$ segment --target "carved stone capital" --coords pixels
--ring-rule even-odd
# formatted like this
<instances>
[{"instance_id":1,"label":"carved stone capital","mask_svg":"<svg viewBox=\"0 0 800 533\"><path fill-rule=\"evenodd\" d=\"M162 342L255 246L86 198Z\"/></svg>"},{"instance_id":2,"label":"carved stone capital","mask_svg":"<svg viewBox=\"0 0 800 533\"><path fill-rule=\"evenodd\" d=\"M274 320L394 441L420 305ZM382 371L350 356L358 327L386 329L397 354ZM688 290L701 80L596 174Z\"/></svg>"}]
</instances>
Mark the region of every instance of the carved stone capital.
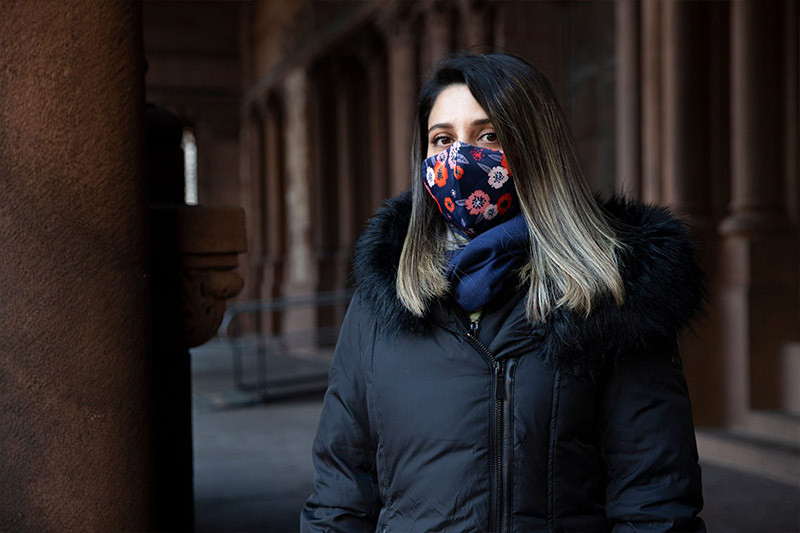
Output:
<instances>
[{"instance_id":1,"label":"carved stone capital","mask_svg":"<svg viewBox=\"0 0 800 533\"><path fill-rule=\"evenodd\" d=\"M246 252L244 209L238 208L203 206L160 205L151 207L151 223L153 250L154 306L160 322L167 328L171 324L179 328L183 344L188 348L200 345L214 336L222 320L227 299L236 296L244 287L244 280L232 270L238 266L237 254Z\"/></svg>"},{"instance_id":2,"label":"carved stone capital","mask_svg":"<svg viewBox=\"0 0 800 533\"><path fill-rule=\"evenodd\" d=\"M184 339L189 347L199 346L208 340L214 335L222 321L226 306L226 300L238 294L244 286L244 280L237 274L226 270L212 269L183 268L181 272L181 322Z\"/></svg>"}]
</instances>

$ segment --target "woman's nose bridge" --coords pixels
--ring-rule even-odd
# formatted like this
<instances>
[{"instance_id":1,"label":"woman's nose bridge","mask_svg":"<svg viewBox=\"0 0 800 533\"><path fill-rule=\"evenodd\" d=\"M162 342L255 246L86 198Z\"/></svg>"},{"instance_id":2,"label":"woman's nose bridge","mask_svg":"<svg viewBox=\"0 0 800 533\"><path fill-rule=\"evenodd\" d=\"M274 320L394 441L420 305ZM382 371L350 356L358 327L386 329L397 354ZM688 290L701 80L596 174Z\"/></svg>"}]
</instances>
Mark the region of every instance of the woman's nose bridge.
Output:
<instances>
[{"instance_id":1,"label":"woman's nose bridge","mask_svg":"<svg viewBox=\"0 0 800 533\"><path fill-rule=\"evenodd\" d=\"M457 136L456 140L468 144L472 144L472 139L470 138L471 132L466 126L458 128L455 135Z\"/></svg>"}]
</instances>

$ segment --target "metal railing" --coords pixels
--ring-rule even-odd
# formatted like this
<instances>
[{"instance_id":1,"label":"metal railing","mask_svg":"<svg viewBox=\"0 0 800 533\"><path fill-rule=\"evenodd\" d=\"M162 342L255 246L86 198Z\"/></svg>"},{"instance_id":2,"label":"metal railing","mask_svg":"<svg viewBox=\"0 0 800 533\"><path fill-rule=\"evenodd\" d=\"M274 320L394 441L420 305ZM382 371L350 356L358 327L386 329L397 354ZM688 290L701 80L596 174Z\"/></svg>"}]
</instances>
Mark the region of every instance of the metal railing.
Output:
<instances>
[{"instance_id":1,"label":"metal railing","mask_svg":"<svg viewBox=\"0 0 800 533\"><path fill-rule=\"evenodd\" d=\"M340 320L353 294L352 289L270 300L238 302L227 309L218 331L219 337L228 343L232 352L234 381L237 388L260 395L264 400L295 394L301 394L322 390L326 387L329 367L341 324ZM304 309L318 317L322 308L330 308L328 318L335 323L319 327L281 331L287 325L281 320L273 320L274 314L279 314L281 319ZM277 332L261 332L264 325L271 322L278 325Z\"/></svg>"}]
</instances>

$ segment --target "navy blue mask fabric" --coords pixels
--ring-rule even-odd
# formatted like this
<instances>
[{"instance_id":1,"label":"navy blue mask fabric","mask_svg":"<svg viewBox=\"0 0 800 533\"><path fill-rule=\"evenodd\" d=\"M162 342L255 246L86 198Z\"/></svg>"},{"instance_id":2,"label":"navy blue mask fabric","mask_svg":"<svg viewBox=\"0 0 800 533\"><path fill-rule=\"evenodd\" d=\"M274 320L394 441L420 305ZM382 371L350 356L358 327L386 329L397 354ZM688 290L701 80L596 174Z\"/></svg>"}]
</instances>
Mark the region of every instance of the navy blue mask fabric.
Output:
<instances>
[{"instance_id":1,"label":"navy blue mask fabric","mask_svg":"<svg viewBox=\"0 0 800 533\"><path fill-rule=\"evenodd\" d=\"M519 204L514 184L506 158L502 151L479 147L456 141L445 150L424 160L422 164L422 173L424 185L436 202L441 213L452 225L471 237L498 225L514 216L519 210Z\"/></svg>"}]
</instances>

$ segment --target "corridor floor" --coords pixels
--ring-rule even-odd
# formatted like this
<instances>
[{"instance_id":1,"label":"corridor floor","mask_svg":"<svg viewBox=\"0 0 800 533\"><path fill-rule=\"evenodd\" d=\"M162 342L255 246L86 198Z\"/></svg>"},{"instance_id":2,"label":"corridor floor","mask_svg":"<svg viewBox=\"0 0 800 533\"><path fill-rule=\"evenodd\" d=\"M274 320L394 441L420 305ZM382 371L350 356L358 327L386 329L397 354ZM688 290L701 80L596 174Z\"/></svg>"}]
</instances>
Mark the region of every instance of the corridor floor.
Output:
<instances>
[{"instance_id":1,"label":"corridor floor","mask_svg":"<svg viewBox=\"0 0 800 533\"><path fill-rule=\"evenodd\" d=\"M311 446L321 408L322 393L265 404L252 404L253 397L237 392L232 381L231 358L225 346L217 340L192 351L193 365L196 533L252 532L287 533L297 531L299 511L312 488ZM702 514L710 532L738 533L767 532L800 532L800 488L705 462L702 458L705 508Z\"/></svg>"}]
</instances>

